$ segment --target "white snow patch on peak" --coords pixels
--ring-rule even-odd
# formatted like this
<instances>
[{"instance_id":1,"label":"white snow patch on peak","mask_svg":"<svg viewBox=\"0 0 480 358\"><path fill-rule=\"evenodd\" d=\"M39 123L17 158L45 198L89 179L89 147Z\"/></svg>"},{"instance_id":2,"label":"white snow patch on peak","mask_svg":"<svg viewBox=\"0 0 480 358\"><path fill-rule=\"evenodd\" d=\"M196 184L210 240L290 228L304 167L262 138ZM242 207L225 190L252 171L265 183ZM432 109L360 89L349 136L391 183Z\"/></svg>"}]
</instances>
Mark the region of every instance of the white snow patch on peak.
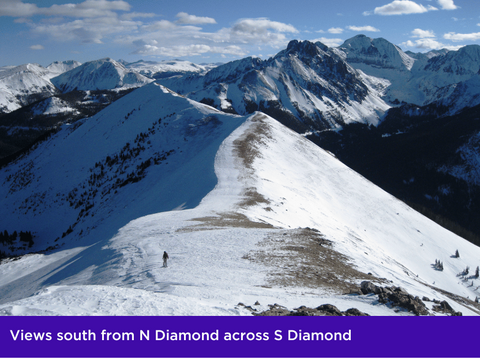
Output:
<instances>
[{"instance_id":1,"label":"white snow patch on peak","mask_svg":"<svg viewBox=\"0 0 480 358\"><path fill-rule=\"evenodd\" d=\"M18 66L10 66L0 67L0 112L8 113L39 99L39 96L35 96L30 100L31 95L39 95L47 98L57 92L56 88L50 81L50 71L37 64L33 64L29 63Z\"/></svg>"},{"instance_id":2,"label":"white snow patch on peak","mask_svg":"<svg viewBox=\"0 0 480 358\"><path fill-rule=\"evenodd\" d=\"M121 63L109 58L87 62L64 73L56 77L52 78L52 82L60 89L64 92L76 90L105 90L123 88L139 87L151 82L152 80L134 71L125 68Z\"/></svg>"},{"instance_id":3,"label":"white snow patch on peak","mask_svg":"<svg viewBox=\"0 0 480 358\"><path fill-rule=\"evenodd\" d=\"M56 61L47 66L46 69L51 73L47 75L50 79L54 77L58 76L63 73L71 70L83 64L79 62L74 60L68 60L66 61Z\"/></svg>"},{"instance_id":4,"label":"white snow patch on peak","mask_svg":"<svg viewBox=\"0 0 480 358\"><path fill-rule=\"evenodd\" d=\"M125 64L125 68L133 70L147 77L163 78L186 73L194 73L203 74L212 68L216 67L216 65L201 65L193 63L189 61L179 60L161 61L163 62L147 61L141 60L139 61Z\"/></svg>"},{"instance_id":5,"label":"white snow patch on peak","mask_svg":"<svg viewBox=\"0 0 480 358\"><path fill-rule=\"evenodd\" d=\"M415 59L405 53L397 46L382 38L373 39L363 35L358 35L345 41L339 48L346 52L347 56L347 61L358 62L384 67L410 71L414 65Z\"/></svg>"},{"instance_id":6,"label":"white snow patch on peak","mask_svg":"<svg viewBox=\"0 0 480 358\"><path fill-rule=\"evenodd\" d=\"M53 115L71 112L79 112L74 108L70 107L68 103L56 97L50 97L40 102L33 107L32 111L35 116L40 115Z\"/></svg>"}]
</instances>

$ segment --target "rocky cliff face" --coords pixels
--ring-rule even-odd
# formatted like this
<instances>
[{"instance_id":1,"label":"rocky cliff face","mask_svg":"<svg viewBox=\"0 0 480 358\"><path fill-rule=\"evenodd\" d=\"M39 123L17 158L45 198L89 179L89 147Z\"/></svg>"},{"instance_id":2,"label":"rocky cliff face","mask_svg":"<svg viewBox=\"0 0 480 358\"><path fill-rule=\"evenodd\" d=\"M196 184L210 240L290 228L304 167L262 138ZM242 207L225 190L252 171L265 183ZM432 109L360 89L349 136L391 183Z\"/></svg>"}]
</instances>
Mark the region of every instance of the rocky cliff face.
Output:
<instances>
[{"instance_id":1,"label":"rocky cliff face","mask_svg":"<svg viewBox=\"0 0 480 358\"><path fill-rule=\"evenodd\" d=\"M203 76L191 76L180 79L170 79L160 82L166 86L193 99L212 105L222 110L244 114L259 110L271 115L283 123L300 132L338 128L346 123L357 122L377 124L381 116L389 107L380 97L380 92L369 83L365 83L365 75L360 74L349 65L344 60L336 51L319 42L299 41L294 40L289 43L288 47L269 60L263 61L257 58L248 58L219 66Z\"/></svg>"}]
</instances>

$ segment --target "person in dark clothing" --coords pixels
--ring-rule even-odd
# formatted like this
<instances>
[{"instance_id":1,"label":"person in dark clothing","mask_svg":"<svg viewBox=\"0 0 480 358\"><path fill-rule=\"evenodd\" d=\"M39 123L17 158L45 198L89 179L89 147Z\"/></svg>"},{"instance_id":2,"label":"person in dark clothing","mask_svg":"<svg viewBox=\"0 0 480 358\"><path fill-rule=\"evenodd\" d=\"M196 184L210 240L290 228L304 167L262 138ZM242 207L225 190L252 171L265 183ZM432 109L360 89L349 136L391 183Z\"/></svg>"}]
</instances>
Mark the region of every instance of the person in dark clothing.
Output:
<instances>
[{"instance_id":1,"label":"person in dark clothing","mask_svg":"<svg viewBox=\"0 0 480 358\"><path fill-rule=\"evenodd\" d=\"M169 257L166 251L164 251L163 258L163 267L167 267L167 261Z\"/></svg>"}]
</instances>

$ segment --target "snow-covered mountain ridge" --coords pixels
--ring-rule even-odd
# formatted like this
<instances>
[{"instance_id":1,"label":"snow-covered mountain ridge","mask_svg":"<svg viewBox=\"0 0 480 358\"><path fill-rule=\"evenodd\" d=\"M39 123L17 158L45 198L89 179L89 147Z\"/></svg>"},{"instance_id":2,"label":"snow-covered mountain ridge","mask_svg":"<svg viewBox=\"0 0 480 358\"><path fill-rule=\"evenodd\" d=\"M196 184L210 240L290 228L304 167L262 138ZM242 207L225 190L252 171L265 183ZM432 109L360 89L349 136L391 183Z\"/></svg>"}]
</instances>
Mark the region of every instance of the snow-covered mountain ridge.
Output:
<instances>
[{"instance_id":1,"label":"snow-covered mountain ridge","mask_svg":"<svg viewBox=\"0 0 480 358\"><path fill-rule=\"evenodd\" d=\"M475 296L476 279L468 275L458 275L467 266L476 267L480 249L435 224L361 177L328 153L267 115L258 112L247 116L227 114L178 95L159 85L151 83L130 93L91 118L63 128L32 151L0 171L3 230L32 231L34 244L29 250L36 251L51 247L49 251L3 262L0 266L0 313L17 315L51 314L222 315L248 314L237 302L270 304L277 303L290 307L331 303L343 310L354 307L370 314L409 314L379 304L374 295L341 295L367 278L386 285L400 285L415 295L449 301L453 307L467 315L479 313L466 298ZM160 256L165 249L170 255L169 268L162 268ZM437 288L464 298L465 307ZM433 265L437 259L444 262L444 271L436 270ZM456 249L462 254L460 259L451 258ZM23 246L17 240L9 246Z\"/></svg>"},{"instance_id":2,"label":"snow-covered mountain ridge","mask_svg":"<svg viewBox=\"0 0 480 358\"><path fill-rule=\"evenodd\" d=\"M404 53L399 47L394 45L386 40L382 38L373 39L369 38L364 35L359 35L345 41L340 47L341 50L345 51L347 63L356 63L368 65L381 68L394 69L401 71L409 71L412 69L415 59Z\"/></svg>"},{"instance_id":3,"label":"snow-covered mountain ridge","mask_svg":"<svg viewBox=\"0 0 480 358\"><path fill-rule=\"evenodd\" d=\"M190 98L207 103L225 111L246 114L258 110L273 116L278 120L299 132L311 130L337 129L346 123L356 122L378 124L382 115L389 107L381 98L382 86L378 80L357 72L340 57L337 52L320 43L313 44L307 41L300 42L295 40L290 42L287 48L268 60L262 60L258 58L247 58L218 66L204 75L192 75L180 78L160 79L159 82L169 88Z\"/></svg>"},{"instance_id":4,"label":"snow-covered mountain ridge","mask_svg":"<svg viewBox=\"0 0 480 358\"><path fill-rule=\"evenodd\" d=\"M8 66L0 68L0 113L11 112L25 105L33 102L37 100L51 96L58 92L55 86L50 82L49 77L50 72L46 69L36 64L27 64L18 66Z\"/></svg>"},{"instance_id":5,"label":"snow-covered mountain ridge","mask_svg":"<svg viewBox=\"0 0 480 358\"><path fill-rule=\"evenodd\" d=\"M51 80L53 84L63 92L69 92L75 90L102 90L133 87L140 87L152 81L139 73L129 70L116 61L109 58L102 59L88 62L69 71L65 72Z\"/></svg>"},{"instance_id":6,"label":"snow-covered mountain ridge","mask_svg":"<svg viewBox=\"0 0 480 358\"><path fill-rule=\"evenodd\" d=\"M204 74L216 66L217 65L203 65L197 64L187 61L176 60L159 62L151 61L145 61L142 60L131 63L124 63L125 67L135 71L149 78L162 78L181 75L199 73Z\"/></svg>"},{"instance_id":7,"label":"snow-covered mountain ridge","mask_svg":"<svg viewBox=\"0 0 480 358\"><path fill-rule=\"evenodd\" d=\"M480 104L478 88L470 86L468 91L462 91L461 95L451 96L449 88L464 87L471 81L477 82L480 68L480 46L476 45L465 46L456 51L437 51L425 54L407 54L398 47L383 39L371 39L361 34L345 41L338 49L342 52L346 61L354 67L370 75L385 79L391 82L385 93L385 99L391 103L397 103L404 102L422 106L434 103L451 106L450 114L456 113L467 106L471 107ZM461 103L456 103L459 98L463 99Z\"/></svg>"},{"instance_id":8,"label":"snow-covered mountain ridge","mask_svg":"<svg viewBox=\"0 0 480 358\"><path fill-rule=\"evenodd\" d=\"M221 110L244 114L259 110L270 115L300 132L341 128L345 124L358 122L378 125L389 108L405 103L420 106L432 104L449 107L448 114L454 114L466 107L474 106L480 103L480 91L477 87L479 67L478 55L480 46L474 45L464 47L457 51L437 51L425 54L408 54L383 38L374 39L359 35L347 40L339 48L330 48L319 42L291 41L286 49L269 59L247 58L221 65L204 74L196 74L158 80L164 85L195 100L210 104Z\"/></svg>"}]
</instances>

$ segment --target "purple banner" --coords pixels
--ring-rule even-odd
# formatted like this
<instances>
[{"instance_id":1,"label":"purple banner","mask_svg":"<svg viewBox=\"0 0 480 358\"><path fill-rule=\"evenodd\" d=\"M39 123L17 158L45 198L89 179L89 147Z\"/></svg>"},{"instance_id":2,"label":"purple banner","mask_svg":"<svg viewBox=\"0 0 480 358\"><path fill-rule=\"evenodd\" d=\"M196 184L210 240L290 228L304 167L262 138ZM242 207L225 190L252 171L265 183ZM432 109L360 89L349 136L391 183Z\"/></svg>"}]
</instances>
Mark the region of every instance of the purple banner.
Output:
<instances>
[{"instance_id":1,"label":"purple banner","mask_svg":"<svg viewBox=\"0 0 480 358\"><path fill-rule=\"evenodd\" d=\"M479 318L470 317L234 317L1 317L0 322L0 356L5 357L323 357L469 357L478 356L478 332Z\"/></svg>"}]
</instances>

